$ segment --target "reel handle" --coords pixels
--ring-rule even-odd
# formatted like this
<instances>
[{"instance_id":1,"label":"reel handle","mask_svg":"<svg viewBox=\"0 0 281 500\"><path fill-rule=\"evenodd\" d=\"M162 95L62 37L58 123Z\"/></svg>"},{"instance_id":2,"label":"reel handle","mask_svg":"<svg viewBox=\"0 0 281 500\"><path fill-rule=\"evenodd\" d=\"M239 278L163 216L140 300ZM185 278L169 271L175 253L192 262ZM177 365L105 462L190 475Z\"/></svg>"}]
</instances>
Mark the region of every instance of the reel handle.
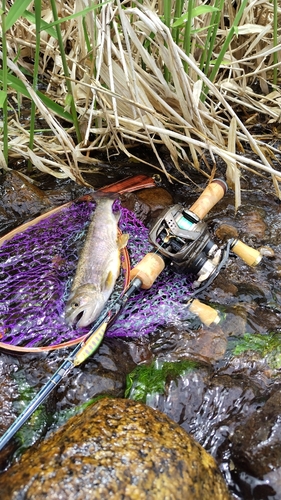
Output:
<instances>
[{"instance_id":1,"label":"reel handle","mask_svg":"<svg viewBox=\"0 0 281 500\"><path fill-rule=\"evenodd\" d=\"M220 179L214 179L205 189L198 198L195 203L188 209L196 215L202 220L206 215L214 206L217 202L221 200L227 191L227 186L226 182Z\"/></svg>"},{"instance_id":2,"label":"reel handle","mask_svg":"<svg viewBox=\"0 0 281 500\"><path fill-rule=\"evenodd\" d=\"M247 245L241 241L237 239L233 242L233 243L231 247L231 251L241 258L244 262L250 266L254 267L255 266L261 261L262 257L261 253L257 250Z\"/></svg>"},{"instance_id":3,"label":"reel handle","mask_svg":"<svg viewBox=\"0 0 281 500\"><path fill-rule=\"evenodd\" d=\"M197 299L191 299L191 301L189 304L189 310L194 314L199 317L199 318L204 325L208 327L212 325L213 324L218 324L220 321L220 317L218 311L207 305L201 302Z\"/></svg>"}]
</instances>

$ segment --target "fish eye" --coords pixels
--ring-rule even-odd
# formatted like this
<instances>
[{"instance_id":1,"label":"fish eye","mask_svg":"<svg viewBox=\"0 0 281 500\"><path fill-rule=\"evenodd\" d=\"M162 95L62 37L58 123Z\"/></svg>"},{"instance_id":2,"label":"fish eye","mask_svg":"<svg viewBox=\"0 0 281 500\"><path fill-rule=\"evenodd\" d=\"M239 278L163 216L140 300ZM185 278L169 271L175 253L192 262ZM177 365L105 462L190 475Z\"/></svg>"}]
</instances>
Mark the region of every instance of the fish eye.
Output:
<instances>
[{"instance_id":1,"label":"fish eye","mask_svg":"<svg viewBox=\"0 0 281 500\"><path fill-rule=\"evenodd\" d=\"M77 302L73 302L72 305L72 307L77 308L79 305L79 303Z\"/></svg>"}]
</instances>

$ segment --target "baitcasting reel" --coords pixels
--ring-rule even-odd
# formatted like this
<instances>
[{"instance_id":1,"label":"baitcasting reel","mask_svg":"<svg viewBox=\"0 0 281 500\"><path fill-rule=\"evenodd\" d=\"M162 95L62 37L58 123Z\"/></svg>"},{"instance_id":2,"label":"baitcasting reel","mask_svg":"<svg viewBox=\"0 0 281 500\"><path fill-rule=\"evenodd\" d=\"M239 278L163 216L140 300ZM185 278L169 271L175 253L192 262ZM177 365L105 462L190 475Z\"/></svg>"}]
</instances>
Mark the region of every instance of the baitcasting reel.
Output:
<instances>
[{"instance_id":1,"label":"baitcasting reel","mask_svg":"<svg viewBox=\"0 0 281 500\"><path fill-rule=\"evenodd\" d=\"M227 190L227 186L225 182L219 179L215 179L204 191L198 199L189 210L178 204L175 205L165 210L158 219L150 231L149 237L150 241L165 261L168 260L174 268L176 272L183 274L192 274L195 278L193 285L195 287L201 287L203 283L207 286L213 281L218 274L221 268L226 262L229 256L230 249L250 265L256 265L261 259L260 253L248 246L238 240L229 240L226 246L219 248L211 238L207 225L202 219L209 211L224 195Z\"/></svg>"},{"instance_id":2,"label":"baitcasting reel","mask_svg":"<svg viewBox=\"0 0 281 500\"><path fill-rule=\"evenodd\" d=\"M191 274L197 277L198 282L203 281L213 274L217 267L221 259L222 250L211 239L206 223L200 220L197 215L179 205L174 205L163 213L161 217L155 224L151 230L149 236L150 241L161 255L170 260L176 272L183 274Z\"/></svg>"}]
</instances>

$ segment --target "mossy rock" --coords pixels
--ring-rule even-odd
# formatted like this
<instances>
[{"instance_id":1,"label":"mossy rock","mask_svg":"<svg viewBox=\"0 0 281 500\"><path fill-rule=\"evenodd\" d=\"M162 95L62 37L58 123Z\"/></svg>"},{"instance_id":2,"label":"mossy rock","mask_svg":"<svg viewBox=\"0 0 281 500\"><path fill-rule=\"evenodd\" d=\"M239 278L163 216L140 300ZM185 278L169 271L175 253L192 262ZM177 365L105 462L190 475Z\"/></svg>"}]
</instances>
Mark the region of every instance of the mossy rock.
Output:
<instances>
[{"instance_id":1,"label":"mossy rock","mask_svg":"<svg viewBox=\"0 0 281 500\"><path fill-rule=\"evenodd\" d=\"M73 417L60 429L36 448L29 449L22 458L0 477L1 498L8 500L27 500L56 499L64 500L123 499L145 500L152 499L162 500L203 499L229 500L231 497L214 459L177 424L163 414L141 403L125 399L112 399L106 398L88 407L82 414Z\"/></svg>"}]
</instances>

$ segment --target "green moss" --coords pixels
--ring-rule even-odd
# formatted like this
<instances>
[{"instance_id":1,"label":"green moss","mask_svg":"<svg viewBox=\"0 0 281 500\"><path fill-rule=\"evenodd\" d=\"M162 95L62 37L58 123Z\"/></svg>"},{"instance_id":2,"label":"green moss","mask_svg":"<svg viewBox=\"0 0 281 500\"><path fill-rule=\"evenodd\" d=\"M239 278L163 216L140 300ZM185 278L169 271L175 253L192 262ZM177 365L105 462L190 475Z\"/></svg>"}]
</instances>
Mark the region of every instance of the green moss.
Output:
<instances>
[{"instance_id":1,"label":"green moss","mask_svg":"<svg viewBox=\"0 0 281 500\"><path fill-rule=\"evenodd\" d=\"M277 349L269 353L266 357L266 361L269 367L273 370L280 370L281 366L281 344Z\"/></svg>"},{"instance_id":2,"label":"green moss","mask_svg":"<svg viewBox=\"0 0 281 500\"><path fill-rule=\"evenodd\" d=\"M55 430L62 426L65 423L72 417L81 413L89 406L106 397L109 398L112 396L106 395L99 395L81 404L73 406L73 407L61 410L53 416L53 423L52 430Z\"/></svg>"},{"instance_id":3,"label":"green moss","mask_svg":"<svg viewBox=\"0 0 281 500\"><path fill-rule=\"evenodd\" d=\"M51 414L46 409L45 405L40 405L34 412L29 419L16 434L19 446L14 456L19 456L24 451L37 441L45 432L51 420ZM15 374L14 377L18 386L18 397L14 404L14 409L18 415L22 413L35 396L37 392L35 388L29 385L25 377L24 372L20 371Z\"/></svg>"},{"instance_id":4,"label":"green moss","mask_svg":"<svg viewBox=\"0 0 281 500\"><path fill-rule=\"evenodd\" d=\"M259 353L263 357L267 355L276 349L280 348L281 342L281 334L271 333L265 335L245 333L243 337L239 339L233 351L234 356L238 356L247 351L254 351Z\"/></svg>"},{"instance_id":5,"label":"green moss","mask_svg":"<svg viewBox=\"0 0 281 500\"><path fill-rule=\"evenodd\" d=\"M95 403L100 399L104 397L109 397L111 396L101 395L87 401L84 403L60 411L54 414L46 409L45 404L41 404L34 412L29 419L21 428L17 433L16 436L19 445L15 454L15 456L19 456L27 449L41 438L49 427L53 430L57 429L73 416L83 412L88 406ZM17 379L19 395L14 407L19 415L25 408L36 395L38 391L31 387L25 379L23 373L18 373L15 378Z\"/></svg>"},{"instance_id":6,"label":"green moss","mask_svg":"<svg viewBox=\"0 0 281 500\"><path fill-rule=\"evenodd\" d=\"M165 362L161 363L157 360L150 365L138 365L128 376L127 374L125 397L144 402L146 401L147 394L156 393L162 394L164 391L166 381L168 377L172 378L176 378L184 373L194 370L199 364L195 362L187 360L184 361L176 362Z\"/></svg>"}]
</instances>

